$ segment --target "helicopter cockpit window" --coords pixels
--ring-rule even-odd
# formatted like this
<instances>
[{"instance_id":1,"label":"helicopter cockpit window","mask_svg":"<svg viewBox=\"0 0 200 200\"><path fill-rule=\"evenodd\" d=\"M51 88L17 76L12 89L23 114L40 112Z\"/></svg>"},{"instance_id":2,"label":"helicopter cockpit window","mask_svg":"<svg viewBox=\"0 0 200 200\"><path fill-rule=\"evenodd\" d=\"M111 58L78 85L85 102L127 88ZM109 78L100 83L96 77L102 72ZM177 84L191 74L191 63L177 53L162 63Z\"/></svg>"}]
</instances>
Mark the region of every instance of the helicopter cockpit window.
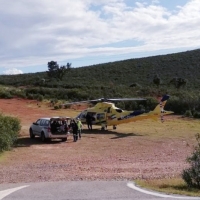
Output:
<instances>
[{"instance_id":1,"label":"helicopter cockpit window","mask_svg":"<svg viewBox=\"0 0 200 200\"><path fill-rule=\"evenodd\" d=\"M78 117L84 119L82 118L86 118L86 114L87 114L86 110L82 112Z\"/></svg>"},{"instance_id":2,"label":"helicopter cockpit window","mask_svg":"<svg viewBox=\"0 0 200 200\"><path fill-rule=\"evenodd\" d=\"M100 120L105 119L105 113L98 113L97 116L97 120Z\"/></svg>"},{"instance_id":3,"label":"helicopter cockpit window","mask_svg":"<svg viewBox=\"0 0 200 200\"><path fill-rule=\"evenodd\" d=\"M120 113L124 111L121 109L114 109L119 113Z\"/></svg>"}]
</instances>

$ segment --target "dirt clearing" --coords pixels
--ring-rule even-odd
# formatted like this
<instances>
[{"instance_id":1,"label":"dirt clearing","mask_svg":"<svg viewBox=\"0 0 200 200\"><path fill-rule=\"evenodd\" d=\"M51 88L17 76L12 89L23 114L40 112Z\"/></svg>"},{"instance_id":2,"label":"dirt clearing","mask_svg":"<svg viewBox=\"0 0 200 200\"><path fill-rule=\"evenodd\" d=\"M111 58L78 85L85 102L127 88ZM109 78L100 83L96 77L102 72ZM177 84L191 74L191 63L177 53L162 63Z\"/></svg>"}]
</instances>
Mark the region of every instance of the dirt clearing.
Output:
<instances>
[{"instance_id":1,"label":"dirt clearing","mask_svg":"<svg viewBox=\"0 0 200 200\"><path fill-rule=\"evenodd\" d=\"M170 116L165 118L165 122L147 120L121 125L115 130L102 131L96 127L91 131L87 130L85 125L83 132L82 139L74 143L71 135L66 143L56 140L43 144L38 137L33 140L29 139L29 127L33 121L41 117L62 116L68 116L73 117L78 114L79 110L69 109L55 110L50 107L48 102L40 103L35 101L16 99L5 100L1 98L0 103L0 111L4 114L10 115L20 118L22 127L18 147L6 153L4 158L0 163L0 183L32 182L43 181L78 180L132 180L138 178L154 178L177 177L187 165L185 161L186 157L191 154L193 148L196 143L194 135L200 131L200 124L198 120L190 120L184 119L178 116Z\"/></svg>"}]
</instances>

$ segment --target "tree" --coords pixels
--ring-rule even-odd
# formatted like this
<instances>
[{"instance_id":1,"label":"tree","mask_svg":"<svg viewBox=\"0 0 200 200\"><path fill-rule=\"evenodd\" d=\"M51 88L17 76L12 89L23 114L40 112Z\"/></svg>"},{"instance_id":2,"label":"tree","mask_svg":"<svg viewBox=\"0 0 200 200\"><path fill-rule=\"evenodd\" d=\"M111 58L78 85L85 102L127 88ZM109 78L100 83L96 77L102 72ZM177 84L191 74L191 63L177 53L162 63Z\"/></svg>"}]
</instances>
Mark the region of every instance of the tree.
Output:
<instances>
[{"instance_id":1,"label":"tree","mask_svg":"<svg viewBox=\"0 0 200 200\"><path fill-rule=\"evenodd\" d=\"M159 74L156 74L153 79L153 83L159 87L161 83L161 79L160 78L158 75Z\"/></svg>"},{"instance_id":2,"label":"tree","mask_svg":"<svg viewBox=\"0 0 200 200\"><path fill-rule=\"evenodd\" d=\"M65 66L58 67L60 66L56 63L58 62L52 61L50 62L48 62L48 68L47 75L51 78L55 78L61 80L62 80L63 76L67 73L67 71L71 69L71 63L67 63L67 65Z\"/></svg>"},{"instance_id":3,"label":"tree","mask_svg":"<svg viewBox=\"0 0 200 200\"><path fill-rule=\"evenodd\" d=\"M178 89L181 87L183 87L187 84L187 80L183 78L177 77L175 77L171 79L169 83L170 84L174 85L175 88Z\"/></svg>"},{"instance_id":4,"label":"tree","mask_svg":"<svg viewBox=\"0 0 200 200\"><path fill-rule=\"evenodd\" d=\"M58 66L57 62L53 61L49 62L48 63L48 68L47 75L51 78L56 78L57 77L57 73L59 69L59 64Z\"/></svg>"}]
</instances>

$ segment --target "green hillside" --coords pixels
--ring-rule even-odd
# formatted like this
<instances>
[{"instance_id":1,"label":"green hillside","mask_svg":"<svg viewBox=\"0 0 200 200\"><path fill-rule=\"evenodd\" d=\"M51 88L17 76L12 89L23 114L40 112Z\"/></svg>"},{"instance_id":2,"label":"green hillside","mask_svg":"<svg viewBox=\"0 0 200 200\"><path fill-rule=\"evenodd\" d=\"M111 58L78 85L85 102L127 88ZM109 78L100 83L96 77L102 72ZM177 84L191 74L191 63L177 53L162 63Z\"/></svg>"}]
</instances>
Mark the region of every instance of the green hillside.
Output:
<instances>
[{"instance_id":1,"label":"green hillside","mask_svg":"<svg viewBox=\"0 0 200 200\"><path fill-rule=\"evenodd\" d=\"M146 97L154 97L159 96L165 93L169 93L179 104L183 104L184 110L189 109L199 109L199 100L200 70L200 49L190 51L172 54L125 60L77 68L73 68L73 62L72 67L64 76L61 80L53 79L48 77L46 72L22 74L18 75L0 75L0 84L3 86L13 86L18 89L17 93L14 89L7 91L11 97L19 94L27 98L38 98L38 94L41 98L45 98L49 99L54 98L66 100L82 100L103 97L131 97L135 96ZM186 81L185 85L178 87L174 84L168 84L174 77L181 78ZM154 81L155 77L159 78L159 83L156 85ZM0 96L2 97L6 97L6 93Z\"/></svg>"},{"instance_id":2,"label":"green hillside","mask_svg":"<svg viewBox=\"0 0 200 200\"><path fill-rule=\"evenodd\" d=\"M200 49L197 50L189 51L180 53L149 57L144 58L132 59L90 66L77 68L73 68L67 73L63 79L63 81L58 83L58 85L68 85L74 88L74 84L81 86L83 84L88 86L92 83L96 85L103 85L112 83L118 85L129 85L135 81L143 86L148 86L152 81L155 74L158 74L162 80L165 85L170 81L170 79L176 76L188 79L189 83L189 87L197 88L199 84L200 80ZM16 75L0 75L0 84L7 85L35 85L42 79L48 79L45 71L40 73L35 73Z\"/></svg>"}]
</instances>

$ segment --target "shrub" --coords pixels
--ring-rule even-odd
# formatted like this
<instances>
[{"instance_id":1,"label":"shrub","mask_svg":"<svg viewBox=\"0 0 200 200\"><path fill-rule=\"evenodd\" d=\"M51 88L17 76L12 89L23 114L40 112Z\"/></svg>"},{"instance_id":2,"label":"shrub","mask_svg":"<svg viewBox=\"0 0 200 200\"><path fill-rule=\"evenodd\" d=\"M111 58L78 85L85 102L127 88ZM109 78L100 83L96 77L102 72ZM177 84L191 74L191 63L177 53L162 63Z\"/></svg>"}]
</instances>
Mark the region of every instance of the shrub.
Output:
<instances>
[{"instance_id":1,"label":"shrub","mask_svg":"<svg viewBox=\"0 0 200 200\"><path fill-rule=\"evenodd\" d=\"M192 117L192 113L191 110L187 110L184 115L186 117Z\"/></svg>"},{"instance_id":2,"label":"shrub","mask_svg":"<svg viewBox=\"0 0 200 200\"><path fill-rule=\"evenodd\" d=\"M198 143L194 151L191 156L187 158L187 162L190 164L190 168L183 170L182 175L183 180L185 181L188 186L188 187L192 188L191 187L200 189L200 135L198 132L196 135L197 144Z\"/></svg>"},{"instance_id":3,"label":"shrub","mask_svg":"<svg viewBox=\"0 0 200 200\"><path fill-rule=\"evenodd\" d=\"M70 105L66 105L68 104L64 105L65 110L66 109L68 109L72 106Z\"/></svg>"},{"instance_id":4,"label":"shrub","mask_svg":"<svg viewBox=\"0 0 200 200\"><path fill-rule=\"evenodd\" d=\"M57 103L58 101L58 99L52 99L51 101L51 105L52 103L53 105Z\"/></svg>"},{"instance_id":5,"label":"shrub","mask_svg":"<svg viewBox=\"0 0 200 200\"><path fill-rule=\"evenodd\" d=\"M59 109L59 107L60 106L56 105L54 107L55 110Z\"/></svg>"},{"instance_id":6,"label":"shrub","mask_svg":"<svg viewBox=\"0 0 200 200\"><path fill-rule=\"evenodd\" d=\"M193 114L193 117L196 118L200 118L200 112L195 111Z\"/></svg>"},{"instance_id":7,"label":"shrub","mask_svg":"<svg viewBox=\"0 0 200 200\"><path fill-rule=\"evenodd\" d=\"M10 92L11 91L1 91L0 94L0 98L9 99L13 98L13 97Z\"/></svg>"},{"instance_id":8,"label":"shrub","mask_svg":"<svg viewBox=\"0 0 200 200\"><path fill-rule=\"evenodd\" d=\"M16 142L18 138L19 132L21 128L20 122L18 118L8 116L4 116L0 114L0 152L4 151L5 150L10 150Z\"/></svg>"},{"instance_id":9,"label":"shrub","mask_svg":"<svg viewBox=\"0 0 200 200\"><path fill-rule=\"evenodd\" d=\"M34 98L34 94L27 93L26 95L28 99L29 99L33 100Z\"/></svg>"},{"instance_id":10,"label":"shrub","mask_svg":"<svg viewBox=\"0 0 200 200\"><path fill-rule=\"evenodd\" d=\"M43 101L44 99L43 95L38 94L37 97L38 102L39 101Z\"/></svg>"},{"instance_id":11,"label":"shrub","mask_svg":"<svg viewBox=\"0 0 200 200\"><path fill-rule=\"evenodd\" d=\"M26 98L26 94L23 89L19 89L15 88L11 90L10 89L10 94L14 97Z\"/></svg>"}]
</instances>

